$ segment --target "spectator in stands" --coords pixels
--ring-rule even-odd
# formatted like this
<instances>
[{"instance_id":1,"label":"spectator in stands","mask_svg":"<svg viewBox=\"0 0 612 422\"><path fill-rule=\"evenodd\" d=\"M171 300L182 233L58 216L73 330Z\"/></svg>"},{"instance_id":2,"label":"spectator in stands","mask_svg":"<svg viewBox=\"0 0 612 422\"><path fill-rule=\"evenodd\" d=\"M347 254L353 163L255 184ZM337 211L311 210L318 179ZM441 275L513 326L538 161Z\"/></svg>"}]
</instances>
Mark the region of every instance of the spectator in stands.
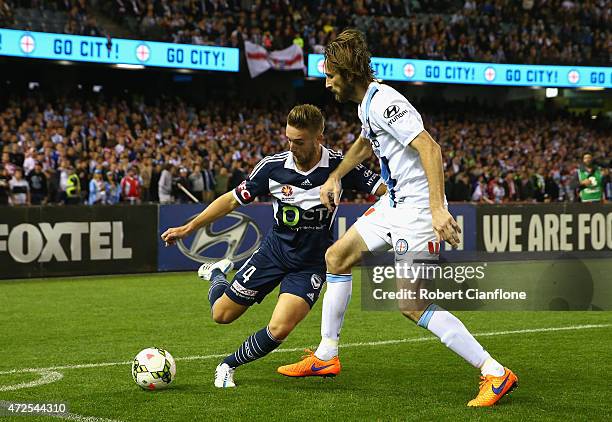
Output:
<instances>
[{"instance_id":1,"label":"spectator in stands","mask_svg":"<svg viewBox=\"0 0 612 422\"><path fill-rule=\"evenodd\" d=\"M474 190L472 194L472 202L488 204L494 203L495 202L488 197L488 193L487 184L486 184L483 176L480 176L477 182Z\"/></svg>"},{"instance_id":2,"label":"spectator in stands","mask_svg":"<svg viewBox=\"0 0 612 422\"><path fill-rule=\"evenodd\" d=\"M140 168L140 175L142 182L141 196L141 200L145 202L150 202L151 198L150 192L152 180L153 167L151 158L147 156L143 159L143 163Z\"/></svg>"},{"instance_id":3,"label":"spectator in stands","mask_svg":"<svg viewBox=\"0 0 612 422\"><path fill-rule=\"evenodd\" d=\"M87 162L84 160L77 160L75 171L79 179L80 192L80 196L79 203L84 203L88 197L89 181L91 178Z\"/></svg>"},{"instance_id":4,"label":"spectator in stands","mask_svg":"<svg viewBox=\"0 0 612 422\"><path fill-rule=\"evenodd\" d=\"M603 200L604 191L603 178L603 174L601 168L594 163L593 160L592 154L587 153L583 155L583 160L582 165L576 170L576 176L578 180L579 194L581 202L599 202Z\"/></svg>"},{"instance_id":5,"label":"spectator in stands","mask_svg":"<svg viewBox=\"0 0 612 422\"><path fill-rule=\"evenodd\" d=\"M513 172L509 171L503 179L502 187L504 188L505 196L504 202L513 202L519 200L519 192L517 184Z\"/></svg>"},{"instance_id":6,"label":"spectator in stands","mask_svg":"<svg viewBox=\"0 0 612 422\"><path fill-rule=\"evenodd\" d=\"M17 167L11 160L9 152L6 151L2 153L2 157L0 165L5 169L8 174L8 175L12 176L14 174L15 170Z\"/></svg>"},{"instance_id":7,"label":"spectator in stands","mask_svg":"<svg viewBox=\"0 0 612 422\"><path fill-rule=\"evenodd\" d=\"M126 175L122 179L120 183L121 189L121 196L123 201L132 204L139 204L141 200L141 181L136 166L129 167Z\"/></svg>"},{"instance_id":8,"label":"spectator in stands","mask_svg":"<svg viewBox=\"0 0 612 422\"><path fill-rule=\"evenodd\" d=\"M494 203L498 204L502 203L505 195L505 191L502 185L502 180L494 176L489 183L488 189L489 193L488 196Z\"/></svg>"},{"instance_id":9,"label":"spectator in stands","mask_svg":"<svg viewBox=\"0 0 612 422\"><path fill-rule=\"evenodd\" d=\"M470 201L471 197L469 177L464 172L460 172L455 178L455 182L452 191L453 195L451 198L452 201L457 201L461 202Z\"/></svg>"},{"instance_id":10,"label":"spectator in stands","mask_svg":"<svg viewBox=\"0 0 612 422\"><path fill-rule=\"evenodd\" d=\"M230 190L236 188L242 181L246 179L246 175L242 167L242 163L239 161L233 161L231 167L231 174L228 183L228 187Z\"/></svg>"},{"instance_id":11,"label":"spectator in stands","mask_svg":"<svg viewBox=\"0 0 612 422\"><path fill-rule=\"evenodd\" d=\"M200 165L195 165L194 170L188 175L189 184L191 188L191 193L200 201L204 200L204 180L202 171Z\"/></svg>"},{"instance_id":12,"label":"spectator in stands","mask_svg":"<svg viewBox=\"0 0 612 422\"><path fill-rule=\"evenodd\" d=\"M610 170L611 170L612 165L608 167L610 168L602 169L603 176L604 194L604 196L608 202L612 199L612 174Z\"/></svg>"},{"instance_id":13,"label":"spectator in stands","mask_svg":"<svg viewBox=\"0 0 612 422\"><path fill-rule=\"evenodd\" d=\"M151 181L149 189L149 200L152 202L161 202L159 196L159 182L161 174L163 169L161 164L158 163L153 167L151 175Z\"/></svg>"},{"instance_id":14,"label":"spectator in stands","mask_svg":"<svg viewBox=\"0 0 612 422\"><path fill-rule=\"evenodd\" d=\"M545 186L544 191L545 189L545 202L558 202L560 197L560 189L558 181L556 179L556 171L550 170L547 175L544 182Z\"/></svg>"},{"instance_id":15,"label":"spectator in stands","mask_svg":"<svg viewBox=\"0 0 612 422\"><path fill-rule=\"evenodd\" d=\"M33 148L31 148L26 152L25 157L23 163L23 168L25 176L27 177L34 168L36 163L36 159L34 157L35 152Z\"/></svg>"},{"instance_id":16,"label":"spectator in stands","mask_svg":"<svg viewBox=\"0 0 612 422\"><path fill-rule=\"evenodd\" d=\"M177 176L174 184L175 188L175 192L174 196L177 203L193 203L192 199L189 197L183 189L185 189L191 193L191 186L188 169L182 166L179 170L178 178ZM182 188L178 188L180 184Z\"/></svg>"},{"instance_id":17,"label":"spectator in stands","mask_svg":"<svg viewBox=\"0 0 612 422\"><path fill-rule=\"evenodd\" d=\"M11 201L12 205L31 205L31 200L30 188L27 180L23 176L23 171L20 167L16 168L12 178L9 182Z\"/></svg>"},{"instance_id":18,"label":"spectator in stands","mask_svg":"<svg viewBox=\"0 0 612 422\"><path fill-rule=\"evenodd\" d=\"M68 164L65 169L67 175L65 191L65 205L76 205L81 203L81 190L80 179L76 172L75 168Z\"/></svg>"},{"instance_id":19,"label":"spectator in stands","mask_svg":"<svg viewBox=\"0 0 612 422\"><path fill-rule=\"evenodd\" d=\"M87 203L90 205L102 204L106 203L106 184L103 179L103 173L102 169L95 169L93 177L89 183L89 195Z\"/></svg>"},{"instance_id":20,"label":"spectator in stands","mask_svg":"<svg viewBox=\"0 0 612 422\"><path fill-rule=\"evenodd\" d=\"M215 197L218 197L228 192L228 188L229 180L228 171L225 167L221 167L216 171L215 182Z\"/></svg>"},{"instance_id":21,"label":"spectator in stands","mask_svg":"<svg viewBox=\"0 0 612 422\"><path fill-rule=\"evenodd\" d=\"M59 203L61 200L61 193L59 185L59 174L53 167L49 167L45 170L45 174L47 178L48 186L48 203L53 204Z\"/></svg>"},{"instance_id":22,"label":"spectator in stands","mask_svg":"<svg viewBox=\"0 0 612 422\"><path fill-rule=\"evenodd\" d=\"M48 192L47 182L47 178L42 168L42 162L36 161L34 165L34 169L28 174L26 178L28 182L30 187L31 197L31 201L32 205L42 205L46 204L48 200L47 196Z\"/></svg>"},{"instance_id":23,"label":"spectator in stands","mask_svg":"<svg viewBox=\"0 0 612 422\"><path fill-rule=\"evenodd\" d=\"M202 171L204 186L203 200L208 203L212 202L215 198L215 176L212 170L210 170L210 166L208 162L204 162L204 167Z\"/></svg>"},{"instance_id":24,"label":"spectator in stands","mask_svg":"<svg viewBox=\"0 0 612 422\"><path fill-rule=\"evenodd\" d=\"M546 187L544 175L545 173L544 167L540 167L537 172L533 173L531 177L531 183L533 187L534 197L537 202L544 202L545 197L545 187Z\"/></svg>"},{"instance_id":25,"label":"spectator in stands","mask_svg":"<svg viewBox=\"0 0 612 422\"><path fill-rule=\"evenodd\" d=\"M9 174L7 169L0 164L0 206L6 206L10 204L10 187L9 182L11 178Z\"/></svg>"},{"instance_id":26,"label":"spectator in stands","mask_svg":"<svg viewBox=\"0 0 612 422\"><path fill-rule=\"evenodd\" d=\"M164 167L159 179L158 186L159 203L166 204L173 202L172 192L173 194L173 178L174 166L168 162Z\"/></svg>"},{"instance_id":27,"label":"spectator in stands","mask_svg":"<svg viewBox=\"0 0 612 422\"><path fill-rule=\"evenodd\" d=\"M109 205L115 205L120 203L121 199L121 188L120 184L116 180L117 176L115 172L110 171L106 173L106 203Z\"/></svg>"}]
</instances>

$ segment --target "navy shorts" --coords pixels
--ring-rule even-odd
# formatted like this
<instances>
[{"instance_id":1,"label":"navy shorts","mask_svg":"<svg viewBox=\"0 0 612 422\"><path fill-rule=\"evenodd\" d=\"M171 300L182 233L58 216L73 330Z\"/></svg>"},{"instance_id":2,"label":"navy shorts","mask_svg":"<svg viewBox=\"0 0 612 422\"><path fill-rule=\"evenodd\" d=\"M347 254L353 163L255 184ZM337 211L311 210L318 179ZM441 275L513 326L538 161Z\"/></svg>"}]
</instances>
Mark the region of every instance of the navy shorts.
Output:
<instances>
[{"instance_id":1,"label":"navy shorts","mask_svg":"<svg viewBox=\"0 0 612 422\"><path fill-rule=\"evenodd\" d=\"M250 306L256 302L259 303L280 284L280 293L289 293L302 298L312 307L316 303L325 281L325 266L296 269L288 268L278 263L267 246L263 246L253 254L237 272L225 293L230 299L239 304Z\"/></svg>"}]
</instances>

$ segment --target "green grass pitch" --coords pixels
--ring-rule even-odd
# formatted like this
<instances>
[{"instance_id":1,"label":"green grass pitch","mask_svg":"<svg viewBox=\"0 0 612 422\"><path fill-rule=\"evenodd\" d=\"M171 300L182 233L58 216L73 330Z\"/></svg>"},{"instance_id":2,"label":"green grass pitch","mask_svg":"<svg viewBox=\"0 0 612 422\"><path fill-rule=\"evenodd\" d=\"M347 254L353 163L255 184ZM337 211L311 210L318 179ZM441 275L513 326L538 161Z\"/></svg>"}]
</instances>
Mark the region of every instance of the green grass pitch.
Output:
<instances>
[{"instance_id":1,"label":"green grass pitch","mask_svg":"<svg viewBox=\"0 0 612 422\"><path fill-rule=\"evenodd\" d=\"M475 410L464 406L477 392L478 372L444 347L437 339L396 313L360 311L359 283L354 283L354 292L343 330L341 356L344 371L334 379L289 379L276 374L276 366L295 361L302 355L297 349L318 344L321 302L276 353L236 370L237 389L220 391L213 386L213 372L222 356L234 351L249 334L266 325L276 300L273 294L231 325L216 325L210 318L206 284L191 273L165 274L76 278L0 282L0 327L2 358L0 362L0 402L67 402L73 415L128 421L251 420L465 420L497 419L530 420L610 420L610 385L612 338L612 312L465 312L457 314L473 333L488 334L478 338L487 350L519 375L519 388L493 408ZM168 349L177 360L177 379L168 390L156 392L141 391L132 381L129 363L138 351L151 345ZM32 382L53 373L62 379L44 385L10 390L11 386ZM39 415L15 420L57 420ZM41 372L24 372L28 368L52 368Z\"/></svg>"}]
</instances>

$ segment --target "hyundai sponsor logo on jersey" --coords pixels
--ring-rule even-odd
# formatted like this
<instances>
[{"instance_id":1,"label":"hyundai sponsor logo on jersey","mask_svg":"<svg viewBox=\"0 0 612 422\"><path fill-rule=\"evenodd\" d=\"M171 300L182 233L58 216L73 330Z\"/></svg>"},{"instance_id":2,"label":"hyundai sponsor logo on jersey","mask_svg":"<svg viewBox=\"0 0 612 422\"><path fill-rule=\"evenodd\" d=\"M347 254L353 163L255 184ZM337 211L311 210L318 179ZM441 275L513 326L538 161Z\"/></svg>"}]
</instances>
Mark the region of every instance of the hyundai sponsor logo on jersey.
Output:
<instances>
[{"instance_id":1,"label":"hyundai sponsor logo on jersey","mask_svg":"<svg viewBox=\"0 0 612 422\"><path fill-rule=\"evenodd\" d=\"M391 80L413 82L447 83L516 86L563 87L593 87L612 88L612 68L606 67L528 65L422 60L372 57L372 67L377 78L384 80ZM311 53L308 57L308 77L325 77L322 68L323 55Z\"/></svg>"}]
</instances>

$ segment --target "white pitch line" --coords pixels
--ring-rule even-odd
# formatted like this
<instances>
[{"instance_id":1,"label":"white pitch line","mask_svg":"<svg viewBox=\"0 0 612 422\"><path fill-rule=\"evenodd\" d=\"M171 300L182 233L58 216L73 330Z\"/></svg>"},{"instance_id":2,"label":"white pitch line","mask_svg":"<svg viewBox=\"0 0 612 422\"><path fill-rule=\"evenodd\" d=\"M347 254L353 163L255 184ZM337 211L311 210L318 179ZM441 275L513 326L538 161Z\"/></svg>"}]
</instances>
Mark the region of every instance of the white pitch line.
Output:
<instances>
[{"instance_id":1,"label":"white pitch line","mask_svg":"<svg viewBox=\"0 0 612 422\"><path fill-rule=\"evenodd\" d=\"M121 422L121 421L113 419L103 418L91 416L85 416L77 414L70 413L63 415L57 417L64 419L77 421L84 422Z\"/></svg>"},{"instance_id":2,"label":"white pitch line","mask_svg":"<svg viewBox=\"0 0 612 422\"><path fill-rule=\"evenodd\" d=\"M40 378L32 381L13 385L4 386L0 386L0 392L7 391L12 391L26 388L39 387L37 386L53 383L62 379L63 378L63 374L56 371L48 371L39 371Z\"/></svg>"},{"instance_id":3,"label":"white pitch line","mask_svg":"<svg viewBox=\"0 0 612 422\"><path fill-rule=\"evenodd\" d=\"M105 418L101 418L93 416L86 416L73 413L50 413L35 412L31 413L15 414L15 416L32 416L36 415L45 416L77 421L82 422L119 422L121 421ZM3 408L8 409L11 404L17 404L17 402L4 401L0 401L0 407Z\"/></svg>"},{"instance_id":4,"label":"white pitch line","mask_svg":"<svg viewBox=\"0 0 612 422\"><path fill-rule=\"evenodd\" d=\"M612 324L588 324L586 325L580 325L560 327L553 327L513 330L477 333L473 335L476 337L488 337L521 334L567 331L602 328L612 327ZM0 375L4 375L24 373L53 371L55 370L78 369L95 368L112 366L129 365L133 361L127 361L123 362L110 362L56 366L44 368L30 368L14 369L6 371L0 371ZM351 343L341 344L340 348L349 348L386 345L423 342L438 340L436 337L429 336L404 339L387 340L368 342ZM205 360L209 359L226 357L228 353L220 354L200 355L174 358L179 361ZM298 348L277 349L272 353L291 353L304 351L303 347Z\"/></svg>"}]
</instances>

